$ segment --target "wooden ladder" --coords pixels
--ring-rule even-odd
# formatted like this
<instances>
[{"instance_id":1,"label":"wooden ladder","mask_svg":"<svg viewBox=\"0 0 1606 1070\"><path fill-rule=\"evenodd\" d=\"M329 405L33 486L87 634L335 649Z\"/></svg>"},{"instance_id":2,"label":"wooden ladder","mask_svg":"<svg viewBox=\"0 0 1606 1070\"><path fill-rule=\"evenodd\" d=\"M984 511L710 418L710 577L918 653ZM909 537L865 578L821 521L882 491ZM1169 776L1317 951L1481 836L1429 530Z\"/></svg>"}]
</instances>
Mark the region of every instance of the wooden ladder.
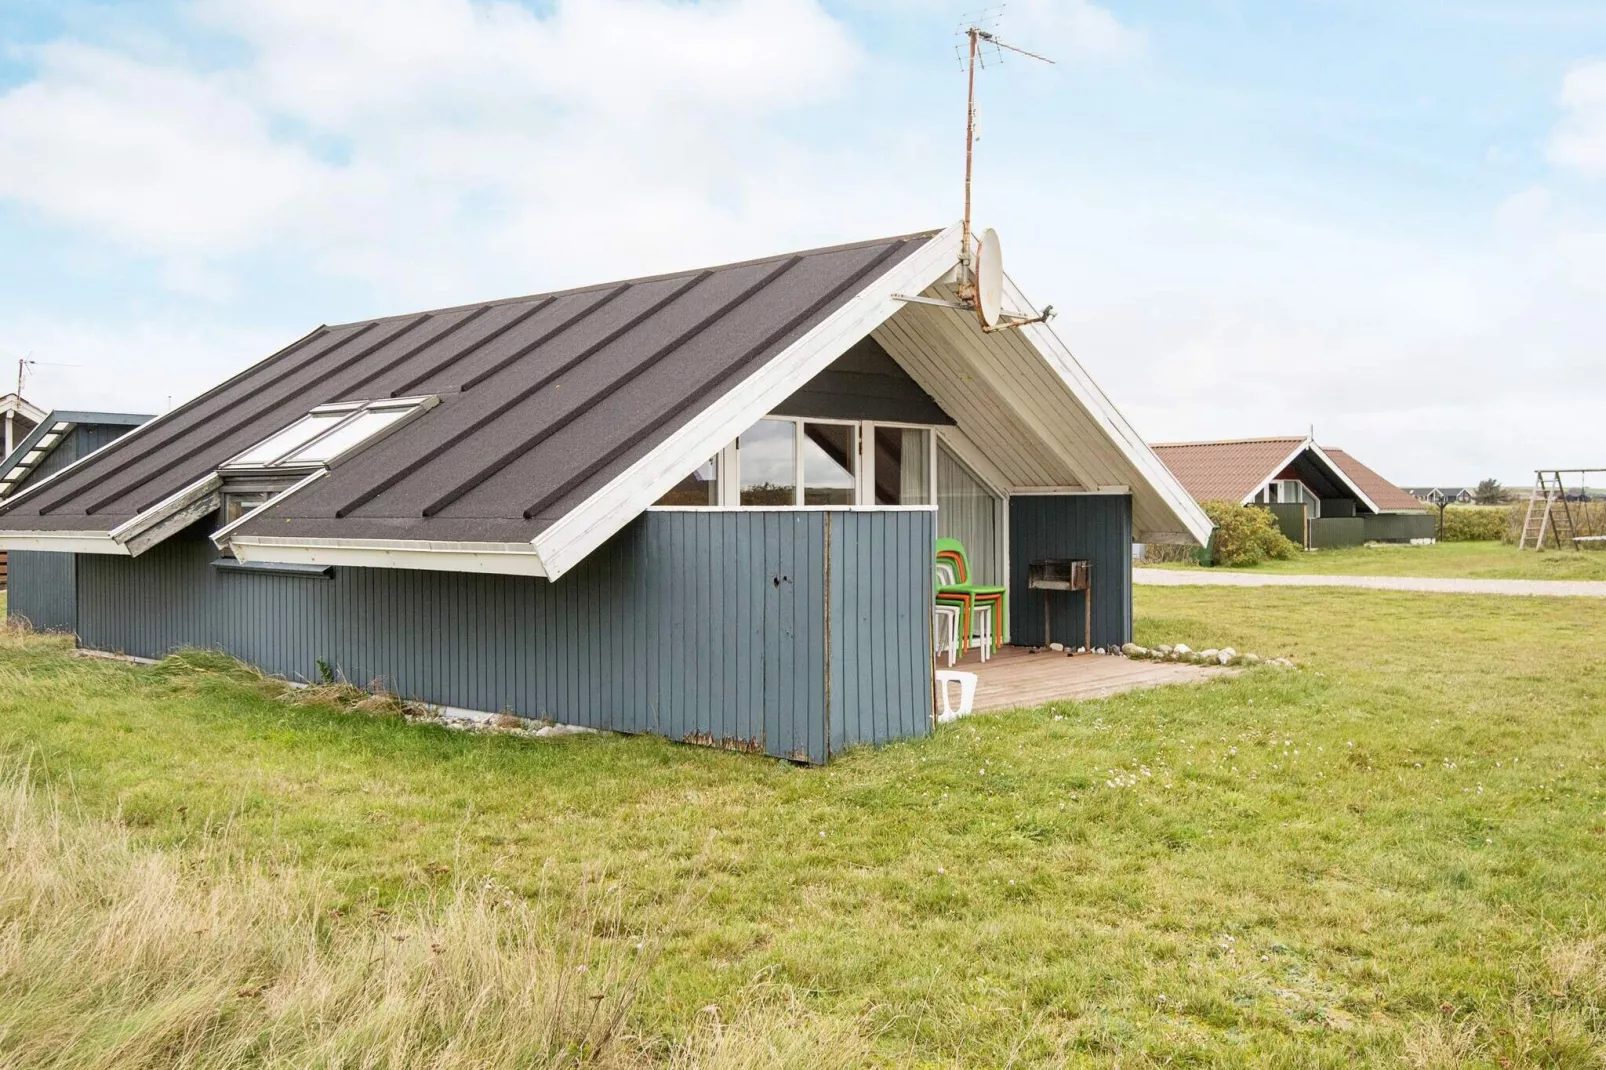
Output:
<instances>
[{"instance_id":1,"label":"wooden ladder","mask_svg":"<svg viewBox=\"0 0 1606 1070\"><path fill-rule=\"evenodd\" d=\"M1573 535L1573 523L1560 473L1536 472L1536 481L1530 497L1519 542L1519 549L1542 549L1547 534L1553 538L1557 549L1563 548L1565 540L1570 543Z\"/></svg>"}]
</instances>

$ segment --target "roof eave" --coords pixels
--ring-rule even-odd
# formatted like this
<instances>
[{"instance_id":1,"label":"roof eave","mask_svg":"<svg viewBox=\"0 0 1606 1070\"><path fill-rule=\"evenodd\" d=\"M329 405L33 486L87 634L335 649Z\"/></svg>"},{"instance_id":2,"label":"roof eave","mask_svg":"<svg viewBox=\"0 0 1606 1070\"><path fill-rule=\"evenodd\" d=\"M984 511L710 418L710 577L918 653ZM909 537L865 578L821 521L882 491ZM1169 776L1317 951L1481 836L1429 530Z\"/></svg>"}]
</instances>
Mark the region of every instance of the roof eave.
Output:
<instances>
[{"instance_id":1,"label":"roof eave","mask_svg":"<svg viewBox=\"0 0 1606 1070\"><path fill-rule=\"evenodd\" d=\"M245 563L302 564L498 574L540 578L549 575L533 545L522 543L435 542L412 540L296 538L236 535L227 539L237 559Z\"/></svg>"},{"instance_id":2,"label":"roof eave","mask_svg":"<svg viewBox=\"0 0 1606 1070\"><path fill-rule=\"evenodd\" d=\"M0 531L0 551L37 551L82 554L96 554L133 556L126 544L116 541L108 531L40 531L19 530L15 531Z\"/></svg>"},{"instance_id":3,"label":"roof eave","mask_svg":"<svg viewBox=\"0 0 1606 1070\"><path fill-rule=\"evenodd\" d=\"M1085 408L1104 433L1154 492L1159 501L1177 522L1179 531L1153 533L1171 537L1186 531L1201 545L1207 544L1214 526L1199 504L1147 443L1140 436L1076 359L1062 339L1045 323L1033 323L1017 328L1040 357L1050 366ZM1005 276L1006 302L1019 309L1035 308L1010 277Z\"/></svg>"}]
</instances>

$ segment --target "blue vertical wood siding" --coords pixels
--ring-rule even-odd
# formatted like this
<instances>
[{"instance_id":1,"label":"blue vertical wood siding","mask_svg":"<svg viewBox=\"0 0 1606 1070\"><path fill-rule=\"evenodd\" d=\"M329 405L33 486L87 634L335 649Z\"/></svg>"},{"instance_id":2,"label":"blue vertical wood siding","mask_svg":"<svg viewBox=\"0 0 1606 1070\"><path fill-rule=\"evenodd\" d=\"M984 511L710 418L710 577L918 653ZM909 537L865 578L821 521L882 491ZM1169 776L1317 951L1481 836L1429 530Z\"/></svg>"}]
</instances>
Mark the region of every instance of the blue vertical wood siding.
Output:
<instances>
[{"instance_id":1,"label":"blue vertical wood siding","mask_svg":"<svg viewBox=\"0 0 1606 1070\"><path fill-rule=\"evenodd\" d=\"M819 763L844 746L928 733L931 707L930 567L933 520L931 512L689 511L647 513L555 583L522 577L337 567L328 576L220 570L205 522L135 558L84 554L78 558L77 629L85 646L156 658L184 645L216 648L291 679L317 679L321 660L347 679L434 704L517 714L618 731L639 732Z\"/></svg>"},{"instance_id":2,"label":"blue vertical wood siding","mask_svg":"<svg viewBox=\"0 0 1606 1070\"><path fill-rule=\"evenodd\" d=\"M75 556L70 554L21 550L8 552L7 559L8 576L7 615L14 619L25 619L37 630L76 632Z\"/></svg>"},{"instance_id":3,"label":"blue vertical wood siding","mask_svg":"<svg viewBox=\"0 0 1606 1070\"><path fill-rule=\"evenodd\" d=\"M1029 562L1043 558L1080 558L1092 561L1092 642L1094 646L1118 646L1132 640L1131 562L1132 546L1131 499L1126 495L1046 495L1010 497L1010 611L1012 642L1024 645L1040 645L1043 631L1042 592L1027 589ZM1049 592L1052 638L1071 646L1081 645L1084 632L1084 601L1081 593Z\"/></svg>"},{"instance_id":4,"label":"blue vertical wood siding","mask_svg":"<svg viewBox=\"0 0 1606 1070\"><path fill-rule=\"evenodd\" d=\"M933 700L931 617L935 528L935 513L928 511L828 513L830 596L829 607L830 677L829 749L834 752L851 745L927 735L931 731Z\"/></svg>"}]
</instances>

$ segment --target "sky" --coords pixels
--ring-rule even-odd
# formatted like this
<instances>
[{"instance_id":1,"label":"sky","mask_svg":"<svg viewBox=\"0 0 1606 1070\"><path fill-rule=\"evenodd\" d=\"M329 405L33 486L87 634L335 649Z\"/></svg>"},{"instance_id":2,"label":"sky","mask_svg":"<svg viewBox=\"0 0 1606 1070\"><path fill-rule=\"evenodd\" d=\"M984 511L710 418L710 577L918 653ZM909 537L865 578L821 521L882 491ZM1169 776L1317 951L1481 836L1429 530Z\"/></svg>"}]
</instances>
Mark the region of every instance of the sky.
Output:
<instances>
[{"instance_id":1,"label":"sky","mask_svg":"<svg viewBox=\"0 0 1606 1070\"><path fill-rule=\"evenodd\" d=\"M27 396L45 407L164 412L317 326L946 226L961 215L965 82L954 50L967 4L922 0L143 0L139 4L0 0L0 384L31 356ZM998 34L1057 61L1051 66L1012 56L980 72L975 221L1000 231L1007 269L1035 303L1056 306L1055 328L1143 436L1153 442L1314 432L1402 484L1531 483L1533 468L1606 463L1606 5L1596 0L1107 0L1009 0Z\"/></svg>"}]
</instances>

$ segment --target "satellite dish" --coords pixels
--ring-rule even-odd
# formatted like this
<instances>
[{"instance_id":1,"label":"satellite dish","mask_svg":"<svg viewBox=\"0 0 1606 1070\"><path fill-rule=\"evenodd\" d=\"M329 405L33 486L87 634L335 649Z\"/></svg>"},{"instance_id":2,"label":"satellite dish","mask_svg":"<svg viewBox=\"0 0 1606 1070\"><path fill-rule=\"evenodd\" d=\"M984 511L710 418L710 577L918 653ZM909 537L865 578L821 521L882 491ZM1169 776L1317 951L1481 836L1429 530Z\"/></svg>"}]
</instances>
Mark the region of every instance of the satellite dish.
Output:
<instances>
[{"instance_id":1,"label":"satellite dish","mask_svg":"<svg viewBox=\"0 0 1606 1070\"><path fill-rule=\"evenodd\" d=\"M990 329L998 325L1002 314L1003 276L1000 240L996 232L989 227L982 235L976 261L976 311L983 326Z\"/></svg>"}]
</instances>

